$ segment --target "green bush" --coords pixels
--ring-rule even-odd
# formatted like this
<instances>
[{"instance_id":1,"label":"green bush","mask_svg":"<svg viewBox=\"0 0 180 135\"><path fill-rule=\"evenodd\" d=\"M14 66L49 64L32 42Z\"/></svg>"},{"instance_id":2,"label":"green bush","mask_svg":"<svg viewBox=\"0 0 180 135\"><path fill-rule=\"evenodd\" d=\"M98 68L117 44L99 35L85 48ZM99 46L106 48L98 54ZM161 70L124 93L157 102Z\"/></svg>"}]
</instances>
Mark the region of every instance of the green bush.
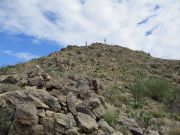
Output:
<instances>
[{"instance_id":1,"label":"green bush","mask_svg":"<svg viewBox=\"0 0 180 135\"><path fill-rule=\"evenodd\" d=\"M109 88L106 90L104 90L103 95L105 97L106 101L112 104L117 107L119 107L123 104L127 104L129 103L129 99L128 99L127 95L125 95L119 87L115 86L110 88Z\"/></svg>"},{"instance_id":2,"label":"green bush","mask_svg":"<svg viewBox=\"0 0 180 135\"><path fill-rule=\"evenodd\" d=\"M170 84L167 82L163 80L151 78L146 80L141 78L136 78L136 79L132 85L131 85L130 89L135 99L135 103L137 104L143 101L145 96L159 102L168 103L170 103L173 99L173 93L171 89L172 89Z\"/></svg>"},{"instance_id":3,"label":"green bush","mask_svg":"<svg viewBox=\"0 0 180 135\"><path fill-rule=\"evenodd\" d=\"M135 105L136 105L140 104L143 100L145 95L145 90L144 86L145 88L144 83L142 77L142 75L139 75L135 80L131 86L130 87L131 92L134 97L135 101Z\"/></svg>"},{"instance_id":4,"label":"green bush","mask_svg":"<svg viewBox=\"0 0 180 135\"><path fill-rule=\"evenodd\" d=\"M141 112L134 113L132 117L143 127L145 128L149 128L154 130L158 129L157 125L156 125L154 120L154 116L152 112L148 112L140 111Z\"/></svg>"},{"instance_id":5,"label":"green bush","mask_svg":"<svg viewBox=\"0 0 180 135\"><path fill-rule=\"evenodd\" d=\"M103 116L103 118L108 124L112 126L116 124L116 112L112 111L107 111Z\"/></svg>"},{"instance_id":6,"label":"green bush","mask_svg":"<svg viewBox=\"0 0 180 135\"><path fill-rule=\"evenodd\" d=\"M169 83L163 80L157 79L149 79L145 81L144 80L144 85L145 91L144 89L145 93L145 96L149 97L156 101L161 102L170 102L172 100L172 96L171 89Z\"/></svg>"}]
</instances>

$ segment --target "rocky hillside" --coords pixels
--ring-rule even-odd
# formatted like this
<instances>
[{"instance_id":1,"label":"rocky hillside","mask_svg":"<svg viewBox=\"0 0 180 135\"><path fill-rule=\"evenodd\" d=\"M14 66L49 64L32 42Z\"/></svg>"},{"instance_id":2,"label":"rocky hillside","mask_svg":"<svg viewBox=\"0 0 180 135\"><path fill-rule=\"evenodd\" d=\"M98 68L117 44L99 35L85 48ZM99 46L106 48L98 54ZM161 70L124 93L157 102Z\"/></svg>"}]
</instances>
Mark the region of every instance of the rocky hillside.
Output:
<instances>
[{"instance_id":1,"label":"rocky hillside","mask_svg":"<svg viewBox=\"0 0 180 135\"><path fill-rule=\"evenodd\" d=\"M27 63L4 67L0 69L0 135L83 135L85 134L98 135L176 135L180 134L180 61L176 60L164 60L155 58L144 52L140 51L133 51L127 48L114 45L107 45L99 43L95 43L89 46L80 47L76 46L69 46L58 52L53 53L48 56L33 60Z\"/></svg>"}]
</instances>

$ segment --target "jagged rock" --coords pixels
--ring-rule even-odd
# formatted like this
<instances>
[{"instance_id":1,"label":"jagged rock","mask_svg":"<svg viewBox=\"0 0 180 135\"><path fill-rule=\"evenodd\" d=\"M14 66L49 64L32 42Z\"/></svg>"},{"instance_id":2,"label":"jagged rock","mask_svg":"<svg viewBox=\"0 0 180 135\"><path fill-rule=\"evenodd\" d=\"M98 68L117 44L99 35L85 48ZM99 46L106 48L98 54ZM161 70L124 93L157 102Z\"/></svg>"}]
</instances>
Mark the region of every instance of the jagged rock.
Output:
<instances>
[{"instance_id":1,"label":"jagged rock","mask_svg":"<svg viewBox=\"0 0 180 135\"><path fill-rule=\"evenodd\" d=\"M46 111L46 116L51 117L52 117L56 120L54 121L59 124L63 127L67 129L71 128L76 126L76 123L73 116L69 114L57 113L55 113L51 111Z\"/></svg>"},{"instance_id":2,"label":"jagged rock","mask_svg":"<svg viewBox=\"0 0 180 135\"><path fill-rule=\"evenodd\" d=\"M114 131L114 129L110 126L109 125L106 121L103 120L105 119L101 119L98 123L99 128L103 131L109 133L113 133Z\"/></svg>"},{"instance_id":3,"label":"jagged rock","mask_svg":"<svg viewBox=\"0 0 180 135\"><path fill-rule=\"evenodd\" d=\"M117 131L116 131L111 134L113 135L123 135L121 132Z\"/></svg>"},{"instance_id":4,"label":"jagged rock","mask_svg":"<svg viewBox=\"0 0 180 135\"><path fill-rule=\"evenodd\" d=\"M69 135L79 135L78 131L77 130L79 129L75 128L72 128L74 129L70 129L64 134Z\"/></svg>"},{"instance_id":5,"label":"jagged rock","mask_svg":"<svg viewBox=\"0 0 180 135\"><path fill-rule=\"evenodd\" d=\"M5 83L14 84L18 82L19 80L18 81L18 76L15 76L12 75L8 76L1 82Z\"/></svg>"},{"instance_id":6,"label":"jagged rock","mask_svg":"<svg viewBox=\"0 0 180 135\"><path fill-rule=\"evenodd\" d=\"M39 109L37 114L38 114L39 117L45 117L45 113L44 109Z\"/></svg>"},{"instance_id":7,"label":"jagged rock","mask_svg":"<svg viewBox=\"0 0 180 135\"><path fill-rule=\"evenodd\" d=\"M38 118L37 114L37 110L35 106L32 104L18 104L16 108L15 118L15 122L26 125L35 125L37 124L39 119Z\"/></svg>"},{"instance_id":8,"label":"jagged rock","mask_svg":"<svg viewBox=\"0 0 180 135\"><path fill-rule=\"evenodd\" d=\"M97 130L98 129L98 125L96 121L90 116L86 114L82 113L78 113L77 118L77 119L79 126L80 130L86 133L92 133L92 132Z\"/></svg>"},{"instance_id":9,"label":"jagged rock","mask_svg":"<svg viewBox=\"0 0 180 135\"><path fill-rule=\"evenodd\" d=\"M19 85L23 87L23 86L27 86L28 84L28 80L26 79L22 79L19 84Z\"/></svg>"},{"instance_id":10,"label":"jagged rock","mask_svg":"<svg viewBox=\"0 0 180 135\"><path fill-rule=\"evenodd\" d=\"M11 104L15 106L21 103L27 103L27 102L35 105L36 107L41 108L46 108L44 109L50 108L52 110L57 112L58 111L62 108L61 107L57 99L49 94L47 91L41 89L37 89L33 88L32 89L28 88L27 90L14 91L7 93L1 94L0 97L0 103L7 104Z\"/></svg>"},{"instance_id":11,"label":"jagged rock","mask_svg":"<svg viewBox=\"0 0 180 135\"><path fill-rule=\"evenodd\" d=\"M89 115L94 119L96 119L96 117L93 112L86 107L82 105L80 105L76 107L76 110L79 112Z\"/></svg>"},{"instance_id":12,"label":"jagged rock","mask_svg":"<svg viewBox=\"0 0 180 135\"><path fill-rule=\"evenodd\" d=\"M106 112L106 111L102 105L100 105L100 106L96 108L93 110L92 110L96 117L100 119L102 118L102 117Z\"/></svg>"},{"instance_id":13,"label":"jagged rock","mask_svg":"<svg viewBox=\"0 0 180 135\"><path fill-rule=\"evenodd\" d=\"M57 112L61 110L61 107L58 101L58 99L50 95L49 92L46 91L42 89L29 89L24 93L28 93L36 97L42 101L44 103L49 106L50 109L56 112Z\"/></svg>"},{"instance_id":14,"label":"jagged rock","mask_svg":"<svg viewBox=\"0 0 180 135\"><path fill-rule=\"evenodd\" d=\"M66 105L67 101L67 96L63 95L61 91L54 89L51 91L50 90L50 94L55 97L57 97L57 98L63 106L68 106Z\"/></svg>"},{"instance_id":15,"label":"jagged rock","mask_svg":"<svg viewBox=\"0 0 180 135\"><path fill-rule=\"evenodd\" d=\"M30 86L38 86L36 87L40 88L44 87L45 83L42 77L35 76L37 77L29 78L28 81Z\"/></svg>"},{"instance_id":16,"label":"jagged rock","mask_svg":"<svg viewBox=\"0 0 180 135\"><path fill-rule=\"evenodd\" d=\"M40 124L44 125L44 135L54 135L55 134L55 130L53 129L55 129L54 124L55 126L55 119L51 117L45 117L40 119Z\"/></svg>"},{"instance_id":17,"label":"jagged rock","mask_svg":"<svg viewBox=\"0 0 180 135\"><path fill-rule=\"evenodd\" d=\"M32 135L45 135L44 128L44 126L42 125L36 125L32 127Z\"/></svg>"},{"instance_id":18,"label":"jagged rock","mask_svg":"<svg viewBox=\"0 0 180 135\"><path fill-rule=\"evenodd\" d=\"M88 85L88 82L85 80L82 79L78 80L77 86L76 86L79 91L79 95L80 97L85 99L91 97L91 95L93 92Z\"/></svg>"},{"instance_id":19,"label":"jagged rock","mask_svg":"<svg viewBox=\"0 0 180 135\"><path fill-rule=\"evenodd\" d=\"M53 79L49 80L50 81L46 82L45 86L47 90L60 89L62 88L61 84L57 81L55 80L51 80Z\"/></svg>"},{"instance_id":20,"label":"jagged rock","mask_svg":"<svg viewBox=\"0 0 180 135\"><path fill-rule=\"evenodd\" d=\"M76 97L70 92L67 96L67 104L68 108L73 115L77 115L76 106L75 105L76 101Z\"/></svg>"},{"instance_id":21,"label":"jagged rock","mask_svg":"<svg viewBox=\"0 0 180 135\"><path fill-rule=\"evenodd\" d=\"M84 101L85 105L90 109L94 109L100 106L101 102L100 101L97 97L92 97L88 99L85 99Z\"/></svg>"},{"instance_id":22,"label":"jagged rock","mask_svg":"<svg viewBox=\"0 0 180 135\"><path fill-rule=\"evenodd\" d=\"M140 124L136 123L137 122L133 119L130 119L124 116L122 116L118 118L117 122L121 125L125 126L135 135L142 135L143 134L143 130L142 129L139 125Z\"/></svg>"},{"instance_id":23,"label":"jagged rock","mask_svg":"<svg viewBox=\"0 0 180 135\"><path fill-rule=\"evenodd\" d=\"M94 79L93 78L92 83L94 92L98 94L99 92L99 88L100 90L99 85L99 84L98 80Z\"/></svg>"},{"instance_id":24,"label":"jagged rock","mask_svg":"<svg viewBox=\"0 0 180 135\"><path fill-rule=\"evenodd\" d=\"M68 114L67 116L67 114L59 113L55 113L51 111L46 111L46 115L51 118L53 118L55 123L54 124L55 128L54 126L55 130L55 134L59 135L60 134L64 134L66 130L67 131L69 129L70 129L76 126L76 123L73 116Z\"/></svg>"}]
</instances>

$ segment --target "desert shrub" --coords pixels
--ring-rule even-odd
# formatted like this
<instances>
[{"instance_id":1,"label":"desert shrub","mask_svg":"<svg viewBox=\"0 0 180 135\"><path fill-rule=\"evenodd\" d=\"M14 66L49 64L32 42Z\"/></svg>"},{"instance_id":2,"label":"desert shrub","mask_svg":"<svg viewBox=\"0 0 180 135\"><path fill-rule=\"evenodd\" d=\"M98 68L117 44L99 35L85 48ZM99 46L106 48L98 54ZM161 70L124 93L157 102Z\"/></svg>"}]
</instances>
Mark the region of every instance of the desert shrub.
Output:
<instances>
[{"instance_id":1,"label":"desert shrub","mask_svg":"<svg viewBox=\"0 0 180 135\"><path fill-rule=\"evenodd\" d=\"M116 112L112 111L107 111L103 116L103 118L108 124L112 126L116 124Z\"/></svg>"},{"instance_id":2,"label":"desert shrub","mask_svg":"<svg viewBox=\"0 0 180 135\"><path fill-rule=\"evenodd\" d=\"M153 129L153 130L158 128L157 125L156 123L155 125L154 116L152 112L148 112L140 111L142 112L137 112L133 114L133 117L142 127L147 128Z\"/></svg>"},{"instance_id":3,"label":"desert shrub","mask_svg":"<svg viewBox=\"0 0 180 135\"><path fill-rule=\"evenodd\" d=\"M145 93L145 96L149 97L156 101L163 102L170 102L172 99L172 95L170 85L166 81L158 79L155 79L151 78L153 79L149 79L145 81L144 80L144 85L145 91L144 89Z\"/></svg>"},{"instance_id":4,"label":"desert shrub","mask_svg":"<svg viewBox=\"0 0 180 135\"><path fill-rule=\"evenodd\" d=\"M4 109L6 109L4 107L0 106L0 135L7 135L10 127L11 126L11 122L8 120L9 116L7 114Z\"/></svg>"},{"instance_id":5,"label":"desert shrub","mask_svg":"<svg viewBox=\"0 0 180 135\"><path fill-rule=\"evenodd\" d=\"M168 135L180 135L180 129L177 127L171 127L170 132L169 130Z\"/></svg>"},{"instance_id":6,"label":"desert shrub","mask_svg":"<svg viewBox=\"0 0 180 135\"><path fill-rule=\"evenodd\" d=\"M122 91L119 87L115 86L112 87L107 89L103 92L103 96L105 97L106 101L112 104L117 107L119 107L123 104L128 104L129 101L128 98Z\"/></svg>"},{"instance_id":7,"label":"desert shrub","mask_svg":"<svg viewBox=\"0 0 180 135\"><path fill-rule=\"evenodd\" d=\"M147 97L159 102L168 103L172 102L173 98L172 86L166 81L159 79L152 78L146 79L140 78L136 78L132 85L131 84L130 89L135 99L135 104L137 105L141 103L143 103L144 98Z\"/></svg>"},{"instance_id":8,"label":"desert shrub","mask_svg":"<svg viewBox=\"0 0 180 135\"><path fill-rule=\"evenodd\" d=\"M143 79L141 75L140 74L137 78L136 76L135 82L134 80L133 84L130 85L130 89L133 96L135 100L135 106L141 104L144 98L145 94L146 93Z\"/></svg>"},{"instance_id":9,"label":"desert shrub","mask_svg":"<svg viewBox=\"0 0 180 135\"><path fill-rule=\"evenodd\" d=\"M0 75L6 75L10 67L11 66L4 66L0 67Z\"/></svg>"}]
</instances>

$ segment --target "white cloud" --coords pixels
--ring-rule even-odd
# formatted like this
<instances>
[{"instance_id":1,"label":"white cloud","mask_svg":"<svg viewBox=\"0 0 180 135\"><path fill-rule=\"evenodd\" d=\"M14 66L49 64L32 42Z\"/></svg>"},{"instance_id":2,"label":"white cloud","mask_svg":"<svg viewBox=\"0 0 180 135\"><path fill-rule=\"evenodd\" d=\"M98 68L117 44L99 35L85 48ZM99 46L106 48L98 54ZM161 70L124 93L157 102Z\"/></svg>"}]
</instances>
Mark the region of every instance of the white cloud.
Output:
<instances>
[{"instance_id":1,"label":"white cloud","mask_svg":"<svg viewBox=\"0 0 180 135\"><path fill-rule=\"evenodd\" d=\"M2 52L10 56L12 56L18 58L18 59L27 61L33 59L33 58L37 58L39 56L35 55L31 54L32 53L24 52L14 52L10 50L6 50L2 51Z\"/></svg>"},{"instance_id":2,"label":"white cloud","mask_svg":"<svg viewBox=\"0 0 180 135\"><path fill-rule=\"evenodd\" d=\"M84 45L86 40L88 43L97 42L102 42L105 37L109 43L122 45L134 49L143 50L149 52L154 56L166 58L180 59L180 37L179 39L180 31L180 0L25 0L1 0L0 5L0 31L8 31L12 33L23 33L34 37L38 39L45 39L55 41L61 45L74 44ZM143 22L146 18L150 18L144 23L138 26L138 22ZM150 33L146 35L145 33L149 31Z\"/></svg>"}]
</instances>

